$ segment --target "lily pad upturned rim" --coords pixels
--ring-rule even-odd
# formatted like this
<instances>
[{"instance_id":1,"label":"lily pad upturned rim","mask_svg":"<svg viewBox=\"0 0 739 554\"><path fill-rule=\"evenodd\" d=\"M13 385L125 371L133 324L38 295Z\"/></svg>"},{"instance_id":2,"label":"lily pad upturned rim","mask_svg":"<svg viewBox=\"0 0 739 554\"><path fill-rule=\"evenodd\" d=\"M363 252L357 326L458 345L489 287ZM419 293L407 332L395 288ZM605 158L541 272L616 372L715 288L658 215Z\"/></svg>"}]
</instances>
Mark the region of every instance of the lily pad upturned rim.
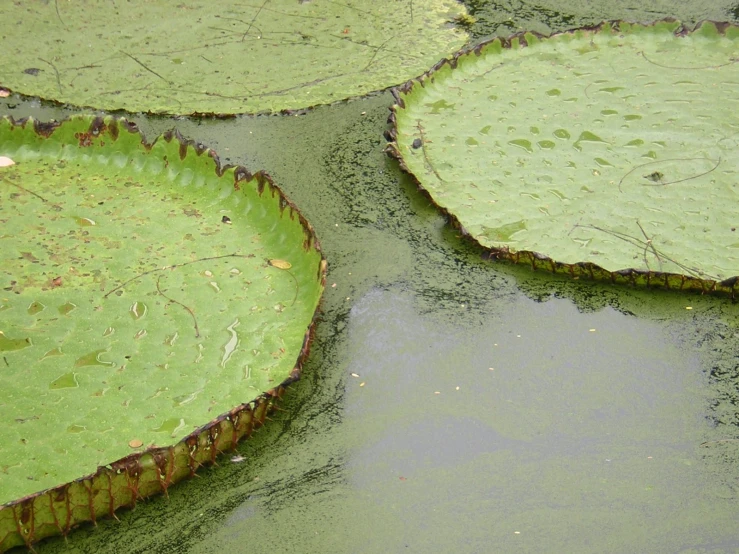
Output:
<instances>
[{"instance_id":1,"label":"lily pad upturned rim","mask_svg":"<svg viewBox=\"0 0 739 554\"><path fill-rule=\"evenodd\" d=\"M528 47L527 36L545 40L562 35L573 35L579 32L597 32L607 28L617 31L621 25L637 26L642 28L653 27L662 24L678 24L673 36L678 37L686 36L699 29L705 24L713 25L722 36L728 28L738 28L734 23L703 20L690 27L673 18L668 17L648 23L638 23L620 20L608 20L595 25L585 26L547 35L532 31L521 31L506 37L494 37L462 49L449 58L442 59L425 73L391 90L396 102L389 108L388 124L392 126L385 131L386 145L385 152L398 161L400 167L415 183L419 191L445 216L452 227L460 231L464 239L481 248L488 259L528 265L534 270L545 270L553 274L568 275L574 279L584 278L617 284L712 294L727 295L733 300L739 292L739 275L719 281L666 272L637 270L632 268L610 271L593 262L580 262L572 264L560 262L545 254L527 250L513 250L506 247L489 247L482 244L467 231L457 216L439 203L406 164L397 141L398 132L397 113L406 107L404 97L416 87L425 87L427 82L433 82L437 72L446 66L453 71L462 59L471 56L480 56L483 49L497 42L503 48Z\"/></svg>"},{"instance_id":2,"label":"lily pad upturned rim","mask_svg":"<svg viewBox=\"0 0 739 554\"><path fill-rule=\"evenodd\" d=\"M277 385L263 392L253 399L236 406L197 428L174 445L148 447L98 468L95 472L80 477L68 483L39 491L0 505L0 532L12 519L15 529L0 538L0 553L19 545L29 547L46 537L67 534L79 524L106 516L115 517L115 511L121 507L134 507L138 500L162 492L166 494L169 486L195 473L199 467L215 463L217 456L228 449L233 450L241 439L249 437L254 429L261 426L289 385L299 380L303 366L309 354L320 307L320 297L304 334L301 348L289 376ZM73 116L60 121L42 122L31 118L15 119L6 115L5 119L14 127L23 128L30 124L37 135L48 139L57 128L74 119L91 119L89 134L95 137L107 128L120 127L140 137L142 149L150 150L158 140L177 141L182 158L191 147L198 156L205 154L213 160L219 179L232 169L235 185L248 181L256 181L258 187L278 199L281 210L287 209L292 220L296 214L305 234L302 249L316 251L321 256L316 277L322 291L325 287L327 264L313 227L265 171L253 173L241 165L222 165L216 152L182 136L178 131L169 131L149 142L135 123L122 118L110 116L105 117ZM93 501L108 487L112 490L114 481L130 489L130 501L123 502L109 493L105 512L101 513ZM44 520L38 529L34 524L42 511L52 513L53 525ZM87 496L89 505L70 504L69 498L75 494ZM66 503L66 518L58 518L53 505Z\"/></svg>"}]
</instances>

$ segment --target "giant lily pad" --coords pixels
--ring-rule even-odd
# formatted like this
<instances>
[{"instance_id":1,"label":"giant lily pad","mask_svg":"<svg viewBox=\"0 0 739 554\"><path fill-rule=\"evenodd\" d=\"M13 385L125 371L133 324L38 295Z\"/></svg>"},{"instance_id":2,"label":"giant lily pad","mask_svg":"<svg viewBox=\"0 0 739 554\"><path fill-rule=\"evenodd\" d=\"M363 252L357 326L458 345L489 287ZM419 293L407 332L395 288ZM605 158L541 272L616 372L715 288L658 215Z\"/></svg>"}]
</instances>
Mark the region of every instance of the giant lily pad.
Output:
<instances>
[{"instance_id":1,"label":"giant lily pad","mask_svg":"<svg viewBox=\"0 0 739 554\"><path fill-rule=\"evenodd\" d=\"M506 40L495 39L437 65L432 71L400 88L393 116L396 126L389 148L438 205L451 214L457 224L495 256L555 271L634 283L657 284L673 288L733 291L739 272L739 223L736 218L739 169L739 96L732 93L739 84L739 28L725 24L705 23L690 32L673 20L648 26L614 22L544 38L529 32Z\"/></svg>"},{"instance_id":2,"label":"giant lily pad","mask_svg":"<svg viewBox=\"0 0 739 554\"><path fill-rule=\"evenodd\" d=\"M80 521L91 520L167 487L190 474L259 425L284 386L296 379L308 347L312 322L324 284L325 264L309 224L264 173L252 174L242 167L221 168L214 152L197 149L171 134L150 145L124 120L76 118L58 126L0 120L0 343L0 550L66 531Z\"/></svg>"},{"instance_id":3,"label":"giant lily pad","mask_svg":"<svg viewBox=\"0 0 739 554\"><path fill-rule=\"evenodd\" d=\"M184 3L172 0L153 2L113 2L101 0L90 2L4 3L0 8L0 34L3 38L3 61L0 65L0 85L21 93L81 106L163 113L217 113L226 114L306 108L396 85L418 74L464 44L468 36L451 23L465 11L455 0L418 0L400 3L396 0L348 1L273 0Z\"/></svg>"}]
</instances>

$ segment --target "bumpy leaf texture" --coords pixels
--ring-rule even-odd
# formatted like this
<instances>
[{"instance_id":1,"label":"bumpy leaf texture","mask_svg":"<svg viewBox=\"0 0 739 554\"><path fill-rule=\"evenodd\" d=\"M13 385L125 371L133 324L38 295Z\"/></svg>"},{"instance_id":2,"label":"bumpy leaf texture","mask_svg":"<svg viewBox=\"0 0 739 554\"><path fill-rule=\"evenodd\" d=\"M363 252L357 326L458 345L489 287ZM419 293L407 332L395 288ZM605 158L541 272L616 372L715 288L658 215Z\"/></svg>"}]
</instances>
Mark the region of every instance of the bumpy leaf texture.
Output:
<instances>
[{"instance_id":1,"label":"bumpy leaf texture","mask_svg":"<svg viewBox=\"0 0 739 554\"><path fill-rule=\"evenodd\" d=\"M203 2L158 1L114 2L99 0L90 2L65 2L3 3L0 7L0 34L3 38L3 62L0 66L0 85L20 93L98 109L180 114L201 113L231 114L292 110L324 104L396 85L417 75L464 44L468 35L452 23L465 11L455 0L383 0L342 2L282 0Z\"/></svg>"},{"instance_id":2,"label":"bumpy leaf texture","mask_svg":"<svg viewBox=\"0 0 739 554\"><path fill-rule=\"evenodd\" d=\"M496 39L460 56L400 89L394 112L396 122L395 143L389 146L439 206L451 213L466 232L496 255L559 271L595 273L605 277L657 282L678 288L732 288L731 278L739 274L739 233L736 220L739 134L739 28L708 23L689 33L678 22L668 21L646 26L621 23L563 33L547 38L528 33L505 41Z\"/></svg>"},{"instance_id":3,"label":"bumpy leaf texture","mask_svg":"<svg viewBox=\"0 0 739 554\"><path fill-rule=\"evenodd\" d=\"M46 137L50 130L0 119L0 154L16 162L0 169L0 391L0 505L80 478L124 457L171 446L193 436L185 451L185 469L194 470L197 451L206 445L215 457L217 442L232 439L211 434L207 445L198 443L198 432L218 418L293 380L307 348L308 332L322 291L325 264L308 223L264 174L251 175L243 168L221 169L213 152L198 150L169 135L146 147L124 121L80 118L62 124Z\"/></svg>"}]
</instances>

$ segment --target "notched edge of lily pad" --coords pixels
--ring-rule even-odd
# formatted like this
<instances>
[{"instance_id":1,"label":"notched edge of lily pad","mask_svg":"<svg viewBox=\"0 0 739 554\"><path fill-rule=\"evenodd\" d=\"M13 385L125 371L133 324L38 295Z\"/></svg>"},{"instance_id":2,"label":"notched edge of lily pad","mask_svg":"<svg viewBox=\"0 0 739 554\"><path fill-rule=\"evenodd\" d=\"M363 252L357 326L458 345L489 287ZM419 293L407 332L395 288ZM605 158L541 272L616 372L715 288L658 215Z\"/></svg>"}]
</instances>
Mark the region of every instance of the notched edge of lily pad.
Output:
<instances>
[{"instance_id":1,"label":"notched edge of lily pad","mask_svg":"<svg viewBox=\"0 0 739 554\"><path fill-rule=\"evenodd\" d=\"M304 335L302 346L289 376L278 385L218 416L195 430L172 446L143 445L134 440L128 445L137 452L98 468L95 472L58 486L0 505L0 553L20 545L33 550L33 544L45 538L58 535L65 536L78 525L108 516L116 519L115 511L123 507L135 507L137 501L158 493L166 494L171 485L194 475L201 466L215 464L217 456L227 450L234 450L240 440L250 437L253 431L261 426L276 407L289 385L299 380L303 366L309 354L320 309L318 304ZM140 136L142 148L150 150L158 140L178 141L181 160L191 152L198 156L205 154L213 159L216 173L220 178L233 169L234 188L238 190L242 183L255 180L260 196L265 192L279 197L279 208L282 215L288 207L290 220L297 217L305 235L302 246L305 250L313 249L321 255L315 278L324 289L327 270L327 263L313 228L267 173L260 171L253 173L243 166L222 165L215 151L182 137L178 131L170 131L148 143L134 122L108 116L93 118L87 132L74 135L81 147L92 147L95 140L106 136L115 141L123 130ZM6 117L14 127L24 127L30 123L37 135L48 138L66 121L41 122L28 118L18 120Z\"/></svg>"},{"instance_id":2,"label":"notched edge of lily pad","mask_svg":"<svg viewBox=\"0 0 739 554\"><path fill-rule=\"evenodd\" d=\"M686 26L674 18L666 18L647 24L636 23L617 20L605 21L599 24L572 29L547 36L536 32L524 31L512 35L507 38L495 37L459 51L450 58L444 58L423 74L391 90L396 102L389 108L390 112L387 122L391 127L383 133L388 143L384 149L387 154L398 161L400 168L412 178L420 192L445 216L452 227L460 231L464 239L484 250L484 258L528 265L534 270L543 270L559 275L567 275L574 279L587 279L611 282L615 284L712 294L728 295L733 301L739 292L739 276L733 276L720 281L673 273L640 270L632 268L610 271L592 262L580 262L571 264L559 262L544 254L525 250L516 251L506 247L487 247L471 236L454 214L439 204L405 163L397 141L397 112L405 108L404 96L408 95L417 86L425 87L426 82L433 82L437 72L444 68L455 69L461 60L471 55L480 56L484 48L497 42L501 48L527 47L529 42L581 32L597 32L607 29L617 32L624 26L643 29L660 25L671 25L675 27L673 34L677 37L689 35L705 25L712 25L718 34L724 35L727 29L739 30L739 26L730 22L700 21L692 27ZM420 144L413 143L414 148L421 148L420 139L416 139Z\"/></svg>"}]
</instances>

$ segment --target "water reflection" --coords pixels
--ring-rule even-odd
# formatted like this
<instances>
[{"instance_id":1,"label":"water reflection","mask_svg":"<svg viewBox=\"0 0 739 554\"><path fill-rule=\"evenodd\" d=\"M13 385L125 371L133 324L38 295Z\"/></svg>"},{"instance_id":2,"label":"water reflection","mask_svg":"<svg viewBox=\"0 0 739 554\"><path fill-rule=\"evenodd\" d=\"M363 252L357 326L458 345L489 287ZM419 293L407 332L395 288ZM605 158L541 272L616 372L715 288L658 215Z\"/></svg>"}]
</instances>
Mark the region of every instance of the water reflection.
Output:
<instances>
[{"instance_id":1,"label":"water reflection","mask_svg":"<svg viewBox=\"0 0 739 554\"><path fill-rule=\"evenodd\" d=\"M727 472L737 479L736 464L724 455L721 475L717 470L718 456L707 463L702 444L713 429L706 415L711 390L697 351L674 332L670 323L634 317L609 307L583 314L569 300L553 299L544 303L519 297L516 302L490 305L487 320L468 323L444 313L418 315L411 295L397 290L374 289L356 302L350 312L348 327L351 360L345 385L344 430L363 439L351 452L347 466L353 495L363 496L372 510L389 511L402 519L414 544L421 538L446 552L464 536L474 545L486 537L508 552L517 550L515 532L537 535L529 545L540 544L544 531L548 541L570 551L597 527L602 535L590 545L617 545L614 551L638 551L648 528L652 545L683 545L689 536L703 534L707 520L730 522L735 492L727 483ZM683 507L700 504L701 524L695 519L698 512ZM371 515L362 511L354 515L360 519Z\"/></svg>"}]
</instances>

